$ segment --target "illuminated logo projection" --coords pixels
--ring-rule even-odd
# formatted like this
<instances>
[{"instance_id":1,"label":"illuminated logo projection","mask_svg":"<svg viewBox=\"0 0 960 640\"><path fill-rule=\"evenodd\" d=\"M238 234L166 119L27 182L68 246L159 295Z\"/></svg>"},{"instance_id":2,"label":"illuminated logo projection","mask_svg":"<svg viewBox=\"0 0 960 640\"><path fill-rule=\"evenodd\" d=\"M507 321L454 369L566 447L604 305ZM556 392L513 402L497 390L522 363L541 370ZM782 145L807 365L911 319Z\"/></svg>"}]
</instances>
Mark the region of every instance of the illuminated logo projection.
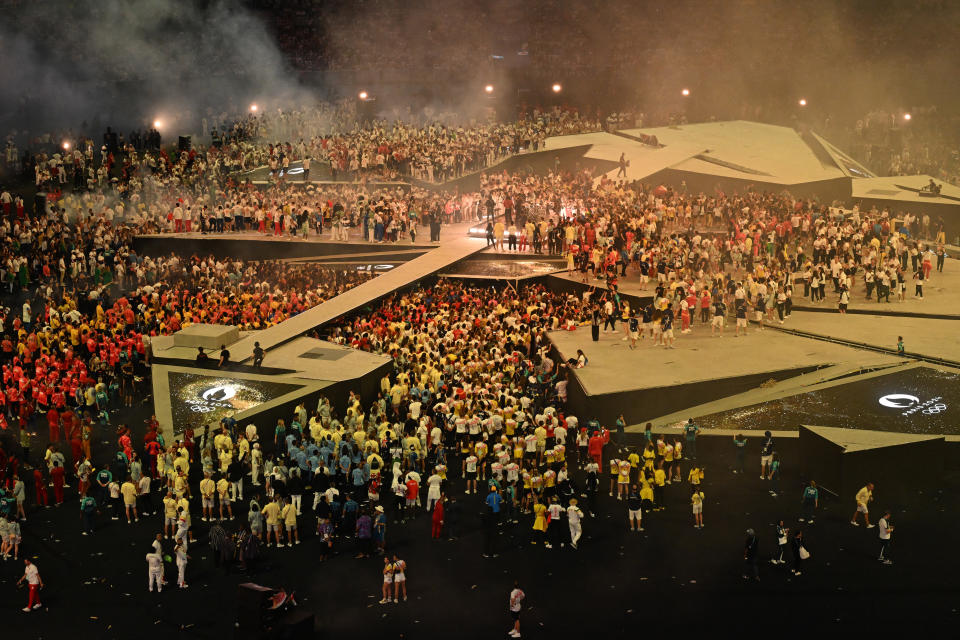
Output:
<instances>
[{"instance_id":1,"label":"illuminated logo projection","mask_svg":"<svg viewBox=\"0 0 960 640\"><path fill-rule=\"evenodd\" d=\"M879 404L885 407L896 409L902 409L901 415L906 417L919 413L930 416L939 414L947 410L947 404L943 402L942 396L937 396L921 402L920 398L916 396L908 394L890 394L882 396L878 400Z\"/></svg>"},{"instance_id":2,"label":"illuminated logo projection","mask_svg":"<svg viewBox=\"0 0 960 640\"><path fill-rule=\"evenodd\" d=\"M228 401L232 398L236 396L238 387L235 385L225 385L221 386L217 386L204 391L201 396L203 401L210 403L223 403Z\"/></svg>"},{"instance_id":3,"label":"illuminated logo projection","mask_svg":"<svg viewBox=\"0 0 960 640\"><path fill-rule=\"evenodd\" d=\"M907 394L891 394L883 396L879 399L879 403L885 407L896 408L908 408L919 403L919 398L915 396Z\"/></svg>"},{"instance_id":4,"label":"illuminated logo projection","mask_svg":"<svg viewBox=\"0 0 960 640\"><path fill-rule=\"evenodd\" d=\"M224 417L246 411L291 392L302 388L302 385L176 372L171 372L168 376L171 410L175 430L179 432L191 425L198 427L208 423L216 425Z\"/></svg>"}]
</instances>

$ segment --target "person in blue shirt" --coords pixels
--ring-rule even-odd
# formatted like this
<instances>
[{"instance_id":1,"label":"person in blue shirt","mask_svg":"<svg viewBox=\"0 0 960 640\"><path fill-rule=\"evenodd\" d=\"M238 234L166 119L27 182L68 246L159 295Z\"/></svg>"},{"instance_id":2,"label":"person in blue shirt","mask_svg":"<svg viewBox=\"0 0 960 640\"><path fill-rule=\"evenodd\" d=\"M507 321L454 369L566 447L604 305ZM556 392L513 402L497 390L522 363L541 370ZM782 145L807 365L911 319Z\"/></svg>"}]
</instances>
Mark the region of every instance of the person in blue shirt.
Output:
<instances>
[{"instance_id":1,"label":"person in blue shirt","mask_svg":"<svg viewBox=\"0 0 960 640\"><path fill-rule=\"evenodd\" d=\"M349 495L343 505L343 520L342 531L348 534L354 532L359 510L359 504L353 497Z\"/></svg>"},{"instance_id":2,"label":"person in blue shirt","mask_svg":"<svg viewBox=\"0 0 960 640\"><path fill-rule=\"evenodd\" d=\"M616 421L617 437L617 444L622 445L624 441L625 435L625 420L623 414L620 414Z\"/></svg>"},{"instance_id":3,"label":"person in blue shirt","mask_svg":"<svg viewBox=\"0 0 960 640\"><path fill-rule=\"evenodd\" d=\"M496 485L491 483L490 487L490 491L485 501L491 513L494 514L494 518L497 519L500 512L502 502L502 498L497 489Z\"/></svg>"},{"instance_id":4,"label":"person in blue shirt","mask_svg":"<svg viewBox=\"0 0 960 640\"><path fill-rule=\"evenodd\" d=\"M351 476L353 487L353 496L359 499L362 498L363 491L366 481L366 475L363 467L359 465L353 468L351 472Z\"/></svg>"},{"instance_id":5,"label":"person in blue shirt","mask_svg":"<svg viewBox=\"0 0 960 640\"><path fill-rule=\"evenodd\" d=\"M696 439L700 430L699 426L694 423L692 418L689 418L687 423L684 428L686 439L685 452L688 457L695 460L697 456L696 453Z\"/></svg>"},{"instance_id":6,"label":"person in blue shirt","mask_svg":"<svg viewBox=\"0 0 960 640\"><path fill-rule=\"evenodd\" d=\"M351 458L347 455L341 455L338 461L338 464L343 481L348 477L351 466Z\"/></svg>"}]
</instances>

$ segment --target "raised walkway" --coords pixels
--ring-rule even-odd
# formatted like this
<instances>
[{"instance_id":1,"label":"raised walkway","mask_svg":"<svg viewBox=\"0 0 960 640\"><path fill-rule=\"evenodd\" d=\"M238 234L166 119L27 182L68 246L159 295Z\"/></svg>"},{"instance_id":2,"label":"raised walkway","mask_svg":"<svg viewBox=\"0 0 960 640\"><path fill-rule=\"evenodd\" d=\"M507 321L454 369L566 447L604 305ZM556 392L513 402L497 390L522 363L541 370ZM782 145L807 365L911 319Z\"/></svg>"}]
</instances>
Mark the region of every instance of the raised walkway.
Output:
<instances>
[{"instance_id":1,"label":"raised walkway","mask_svg":"<svg viewBox=\"0 0 960 640\"><path fill-rule=\"evenodd\" d=\"M279 346L321 325L362 307L484 249L486 245L485 238L474 238L467 235L471 222L443 226L441 243L423 255L408 261L381 275L283 322L246 337L230 346L233 357L241 361L251 358L255 340L267 351Z\"/></svg>"}]
</instances>

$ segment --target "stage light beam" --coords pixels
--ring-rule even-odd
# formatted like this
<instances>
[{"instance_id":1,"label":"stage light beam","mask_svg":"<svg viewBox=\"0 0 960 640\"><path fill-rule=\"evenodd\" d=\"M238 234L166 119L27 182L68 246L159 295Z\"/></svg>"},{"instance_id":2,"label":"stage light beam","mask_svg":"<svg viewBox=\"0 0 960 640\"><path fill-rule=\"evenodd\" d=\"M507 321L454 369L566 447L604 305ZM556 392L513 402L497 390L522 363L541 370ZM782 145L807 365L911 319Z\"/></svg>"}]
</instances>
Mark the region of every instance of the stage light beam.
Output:
<instances>
[{"instance_id":1,"label":"stage light beam","mask_svg":"<svg viewBox=\"0 0 960 640\"><path fill-rule=\"evenodd\" d=\"M65 150L69 150L71 145L69 141L64 141L62 144L63 149Z\"/></svg>"},{"instance_id":2,"label":"stage light beam","mask_svg":"<svg viewBox=\"0 0 960 640\"><path fill-rule=\"evenodd\" d=\"M484 91L488 94L491 94L494 90L494 88L492 84L488 84L484 87Z\"/></svg>"},{"instance_id":3,"label":"stage light beam","mask_svg":"<svg viewBox=\"0 0 960 640\"><path fill-rule=\"evenodd\" d=\"M256 112L258 111L258 105L254 103L250 105L250 111L255 113Z\"/></svg>"},{"instance_id":4,"label":"stage light beam","mask_svg":"<svg viewBox=\"0 0 960 640\"><path fill-rule=\"evenodd\" d=\"M363 90L359 92L358 96L360 100L364 101L368 99L369 95L367 91Z\"/></svg>"},{"instance_id":5,"label":"stage light beam","mask_svg":"<svg viewBox=\"0 0 960 640\"><path fill-rule=\"evenodd\" d=\"M163 124L161 120L157 119L153 121L153 128L159 130L162 126Z\"/></svg>"},{"instance_id":6,"label":"stage light beam","mask_svg":"<svg viewBox=\"0 0 960 640\"><path fill-rule=\"evenodd\" d=\"M552 86L552 91L555 93L559 93L562 89L562 85L559 83L554 83Z\"/></svg>"},{"instance_id":7,"label":"stage light beam","mask_svg":"<svg viewBox=\"0 0 960 640\"><path fill-rule=\"evenodd\" d=\"M690 90L686 88L684 88L683 90L682 88L681 94L686 97L690 95Z\"/></svg>"},{"instance_id":8,"label":"stage light beam","mask_svg":"<svg viewBox=\"0 0 960 640\"><path fill-rule=\"evenodd\" d=\"M802 98L799 101L799 105L802 106L806 106L807 104L807 103L806 99Z\"/></svg>"},{"instance_id":9,"label":"stage light beam","mask_svg":"<svg viewBox=\"0 0 960 640\"><path fill-rule=\"evenodd\" d=\"M912 117L910 113L906 113L902 116L905 121L909 121L913 118Z\"/></svg>"}]
</instances>

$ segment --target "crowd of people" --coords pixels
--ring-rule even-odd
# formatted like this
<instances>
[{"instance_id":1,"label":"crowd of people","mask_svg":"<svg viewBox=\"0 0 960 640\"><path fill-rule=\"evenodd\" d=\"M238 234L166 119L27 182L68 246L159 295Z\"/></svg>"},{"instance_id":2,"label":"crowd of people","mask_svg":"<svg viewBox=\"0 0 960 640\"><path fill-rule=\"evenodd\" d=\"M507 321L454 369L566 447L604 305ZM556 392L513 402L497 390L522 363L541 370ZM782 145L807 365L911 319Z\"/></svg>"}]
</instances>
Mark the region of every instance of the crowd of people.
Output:
<instances>
[{"instance_id":1,"label":"crowd of people","mask_svg":"<svg viewBox=\"0 0 960 640\"><path fill-rule=\"evenodd\" d=\"M708 477L696 456L697 426L691 421L676 438L649 432L638 447L625 442L622 421L606 426L590 415L574 416L566 404L570 369L590 365L584 352L563 363L547 341L547 331L591 325L594 335L620 327L634 348L640 334L667 348L699 318L722 336L727 315L736 316L739 336L751 311L759 321L789 318L795 289L816 304L831 280L842 311L861 276L868 297L904 296L905 274L912 270L919 287L943 266L942 221L886 211L843 210L820 202L759 192L706 194L594 176L588 168L569 172L557 166L543 175L485 173L476 192L449 192L355 184L309 188L284 179L263 190L228 181L211 192L183 180L118 195L78 190L53 201L40 215L4 198L0 260L5 273L2 356L3 372L0 421L8 434L0 459L3 553L19 554L27 507L65 504L76 486L83 535L102 535L113 521L132 523L151 517L160 532L146 557L149 589L164 589L166 554L177 567L177 587L187 589L192 545L208 543L217 566L253 573L266 550L311 544L321 562L337 554L384 557L382 604L406 601L406 561L391 554L387 527L429 517L431 538L459 538L470 514L480 513L484 557L501 553L498 532L507 529L537 549L581 548L584 528L616 499L631 532L657 525L659 511L684 505L698 531L704 528ZM257 232L302 235L331 228L336 240L351 230L372 241L413 240L423 224L460 221L484 222L495 250L564 255L584 282L607 284L578 297L537 286L486 288L449 280L398 293L325 329L329 340L393 358L393 371L383 378L376 400L351 395L340 407L321 397L274 424L240 424L231 416L174 434L151 416L143 439L117 416L128 416L148 386L151 338L197 323L232 324L251 331L283 321L366 280L370 275L309 264L172 255L143 256L133 249L133 234L144 231ZM654 292L651 303L633 309L618 285L627 276ZM779 461L770 450L770 470L761 472L778 494ZM117 446L95 451L96 433L113 432ZM50 437L35 434L45 417Z\"/></svg>"}]
</instances>

